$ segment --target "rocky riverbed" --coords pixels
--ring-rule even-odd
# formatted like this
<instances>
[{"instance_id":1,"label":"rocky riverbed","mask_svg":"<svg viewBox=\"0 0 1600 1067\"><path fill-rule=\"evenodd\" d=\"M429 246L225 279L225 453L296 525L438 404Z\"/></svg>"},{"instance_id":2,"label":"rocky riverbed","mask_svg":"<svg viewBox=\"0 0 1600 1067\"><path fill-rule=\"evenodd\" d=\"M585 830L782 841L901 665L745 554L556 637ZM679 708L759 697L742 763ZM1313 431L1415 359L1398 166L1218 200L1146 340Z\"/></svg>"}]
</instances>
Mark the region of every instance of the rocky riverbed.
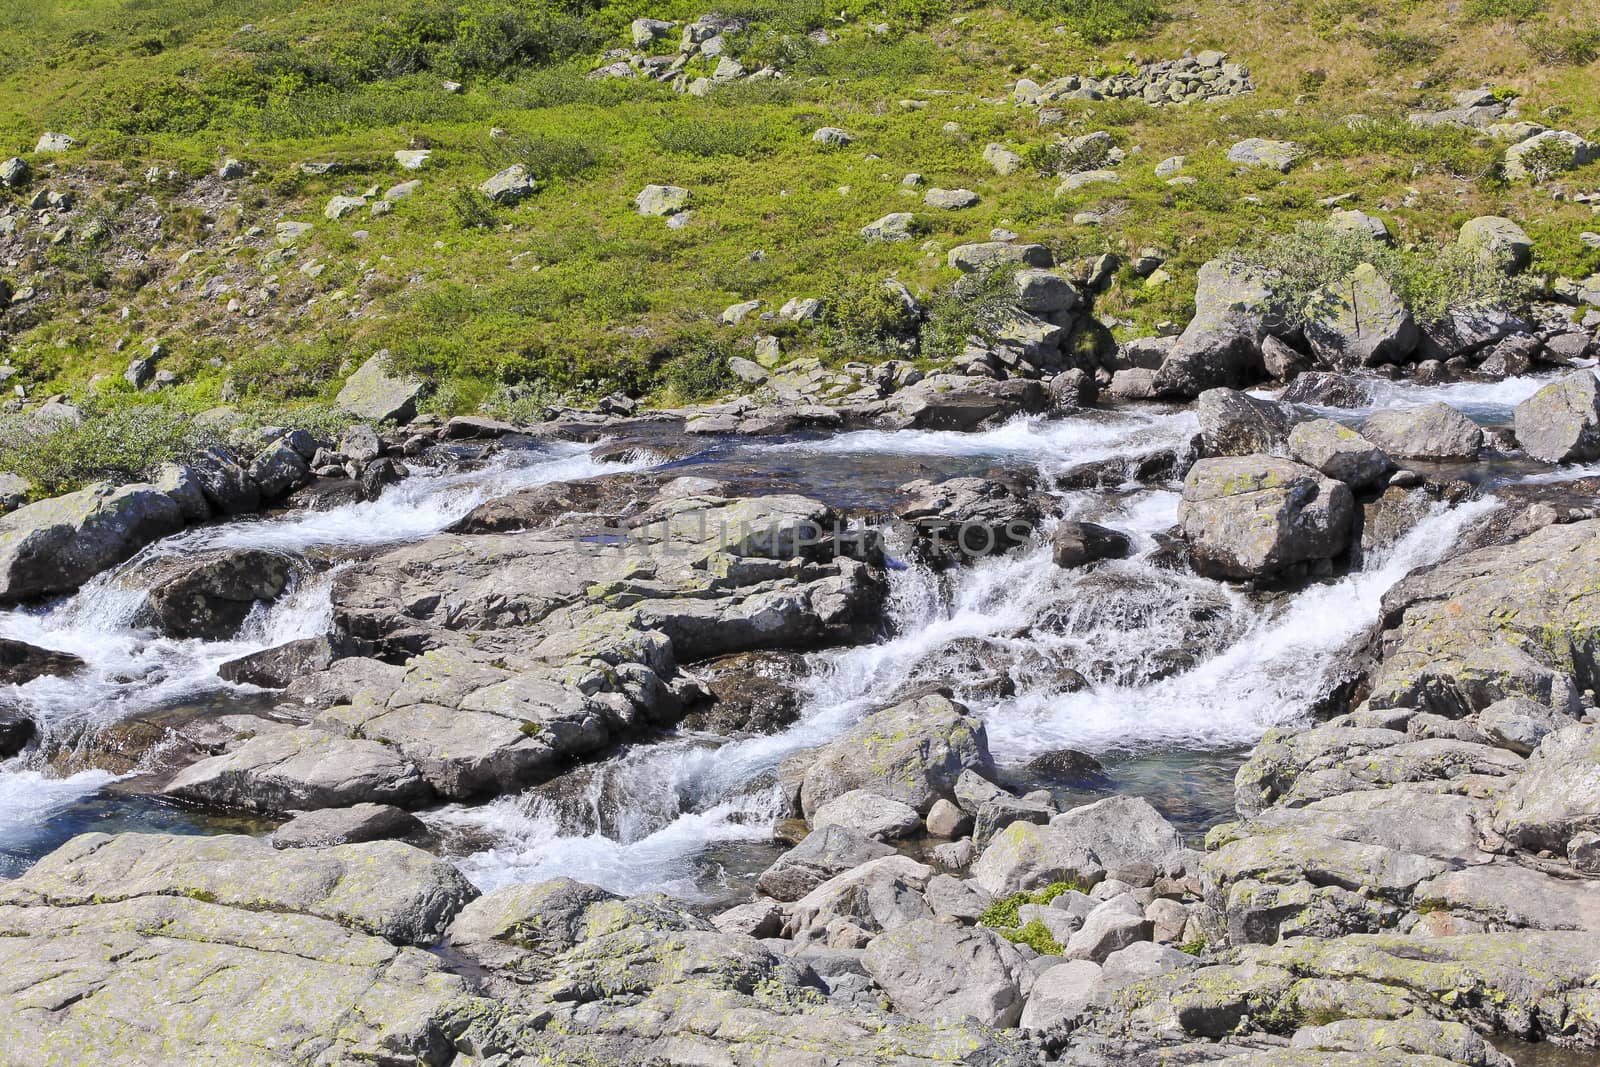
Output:
<instances>
[{"instance_id":1,"label":"rocky riverbed","mask_svg":"<svg viewBox=\"0 0 1600 1067\"><path fill-rule=\"evenodd\" d=\"M220 482L193 473L24 507L1 519L10 608L0 614L0 848L0 976L17 1046L48 1063L971 1063L1501 1064L1533 1047L1600 1047L1600 752L1596 734L1600 416L1593 371L1581 365L1441 384L1311 371L1279 391L1201 390L1193 405L1129 401L1086 407L1029 381L963 380L865 411L857 398L777 416L747 404L661 415L588 415L525 428L472 420L302 446L330 483L402 454L393 484L226 508Z\"/></svg>"}]
</instances>

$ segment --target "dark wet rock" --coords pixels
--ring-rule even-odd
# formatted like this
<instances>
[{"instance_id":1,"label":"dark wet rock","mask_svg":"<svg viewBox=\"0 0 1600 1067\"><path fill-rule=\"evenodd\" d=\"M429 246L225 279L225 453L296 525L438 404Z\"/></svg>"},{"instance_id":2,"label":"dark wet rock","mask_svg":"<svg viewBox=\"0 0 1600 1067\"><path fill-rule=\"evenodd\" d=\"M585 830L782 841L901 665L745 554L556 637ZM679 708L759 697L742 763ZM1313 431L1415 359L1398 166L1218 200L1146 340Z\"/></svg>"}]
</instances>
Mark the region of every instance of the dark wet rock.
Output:
<instances>
[{"instance_id":1,"label":"dark wet rock","mask_svg":"<svg viewBox=\"0 0 1600 1067\"><path fill-rule=\"evenodd\" d=\"M365 463L356 479L364 499L370 501L377 500L387 486L397 483L409 474L409 469L397 460L389 457L383 457Z\"/></svg>"},{"instance_id":2,"label":"dark wet rock","mask_svg":"<svg viewBox=\"0 0 1600 1067\"><path fill-rule=\"evenodd\" d=\"M1282 453L1290 430L1300 418L1291 405L1256 398L1234 389L1214 388L1201 393L1194 407L1200 424L1203 453L1208 457L1248 455L1258 453Z\"/></svg>"},{"instance_id":3,"label":"dark wet rock","mask_svg":"<svg viewBox=\"0 0 1600 1067\"><path fill-rule=\"evenodd\" d=\"M1301 374L1290 383L1280 396L1280 402L1326 407L1347 408L1365 407L1372 402L1372 389L1375 379L1353 375L1316 371Z\"/></svg>"},{"instance_id":4,"label":"dark wet rock","mask_svg":"<svg viewBox=\"0 0 1600 1067\"><path fill-rule=\"evenodd\" d=\"M1063 520L1052 533L1052 559L1058 567L1071 568L1106 559L1126 558L1132 551L1131 541L1125 534L1094 523Z\"/></svg>"},{"instance_id":5,"label":"dark wet rock","mask_svg":"<svg viewBox=\"0 0 1600 1067\"><path fill-rule=\"evenodd\" d=\"M15 709L0 707L0 759L7 759L15 755L28 745L37 733L37 726L30 717Z\"/></svg>"},{"instance_id":6,"label":"dark wet rock","mask_svg":"<svg viewBox=\"0 0 1600 1067\"><path fill-rule=\"evenodd\" d=\"M261 498L261 490L233 452L221 445L200 452L191 462L190 468L208 504L221 515L237 515L257 511Z\"/></svg>"},{"instance_id":7,"label":"dark wet rock","mask_svg":"<svg viewBox=\"0 0 1600 1067\"><path fill-rule=\"evenodd\" d=\"M309 812L295 817L277 828L271 836L271 844L278 849L315 847L319 848L397 838L417 837L426 833L425 827L415 816L395 806L378 804L359 804L348 808L332 808Z\"/></svg>"},{"instance_id":8,"label":"dark wet rock","mask_svg":"<svg viewBox=\"0 0 1600 1067\"><path fill-rule=\"evenodd\" d=\"M1190 547L1192 566L1201 574L1228 579L1271 578L1298 564L1337 557L1348 548L1355 506L1348 487L1298 463L1266 456L1201 460L1192 468L1186 480L1178 517Z\"/></svg>"},{"instance_id":9,"label":"dark wet rock","mask_svg":"<svg viewBox=\"0 0 1600 1067\"><path fill-rule=\"evenodd\" d=\"M271 601L285 591L295 571L295 560L278 552L256 549L232 549L160 560L140 572L140 578L148 587L147 610L151 623L162 632L172 637L222 640L234 636L258 602Z\"/></svg>"},{"instance_id":10,"label":"dark wet rock","mask_svg":"<svg viewBox=\"0 0 1600 1067\"><path fill-rule=\"evenodd\" d=\"M22 685L42 676L68 676L83 668L84 660L71 653L41 648L15 639L0 638L0 685Z\"/></svg>"},{"instance_id":11,"label":"dark wet rock","mask_svg":"<svg viewBox=\"0 0 1600 1067\"><path fill-rule=\"evenodd\" d=\"M1032 777L1063 784L1100 782L1104 780L1105 768L1098 760L1089 754L1070 749L1062 749L1038 755L1025 766L1025 773Z\"/></svg>"},{"instance_id":12,"label":"dark wet rock","mask_svg":"<svg viewBox=\"0 0 1600 1067\"><path fill-rule=\"evenodd\" d=\"M180 529L184 523L183 513L169 495L148 484L133 484L115 488L102 484L59 497L37 502L0 516L0 604L71 591L101 571L125 561L146 545Z\"/></svg>"},{"instance_id":13,"label":"dark wet rock","mask_svg":"<svg viewBox=\"0 0 1600 1067\"><path fill-rule=\"evenodd\" d=\"M989 478L955 478L937 484L923 481L900 486L898 492L911 498L896 510L900 518L914 525L924 552L935 562L952 563L1003 553L1030 541L1040 520L1040 507L1023 481L1012 484Z\"/></svg>"},{"instance_id":14,"label":"dark wet rock","mask_svg":"<svg viewBox=\"0 0 1600 1067\"><path fill-rule=\"evenodd\" d=\"M218 675L226 681L272 689L287 689L297 678L329 668L335 661L351 656L363 655L367 648L361 643L337 635L301 639L225 662L218 669Z\"/></svg>"},{"instance_id":15,"label":"dark wet rock","mask_svg":"<svg viewBox=\"0 0 1600 1067\"><path fill-rule=\"evenodd\" d=\"M691 705L681 724L685 728L725 735L743 733L774 733L795 722L803 705L799 685L808 665L805 655L782 652L752 652L720 657L695 666L694 676L709 697L708 705Z\"/></svg>"},{"instance_id":16,"label":"dark wet rock","mask_svg":"<svg viewBox=\"0 0 1600 1067\"><path fill-rule=\"evenodd\" d=\"M834 824L813 831L797 846L779 858L757 880L757 890L779 901L797 901L828 880L872 860L894 854L894 849L846 826Z\"/></svg>"},{"instance_id":17,"label":"dark wet rock","mask_svg":"<svg viewBox=\"0 0 1600 1067\"><path fill-rule=\"evenodd\" d=\"M258 487L262 498L275 499L309 482L313 477L307 458L298 451L287 437L272 443L253 460L247 471L249 479Z\"/></svg>"},{"instance_id":18,"label":"dark wet rock","mask_svg":"<svg viewBox=\"0 0 1600 1067\"><path fill-rule=\"evenodd\" d=\"M1434 402L1417 408L1374 412L1361 423L1360 431L1362 436L1396 459L1407 459L1471 461L1476 459L1483 443L1483 431L1463 414L1446 404Z\"/></svg>"}]
</instances>

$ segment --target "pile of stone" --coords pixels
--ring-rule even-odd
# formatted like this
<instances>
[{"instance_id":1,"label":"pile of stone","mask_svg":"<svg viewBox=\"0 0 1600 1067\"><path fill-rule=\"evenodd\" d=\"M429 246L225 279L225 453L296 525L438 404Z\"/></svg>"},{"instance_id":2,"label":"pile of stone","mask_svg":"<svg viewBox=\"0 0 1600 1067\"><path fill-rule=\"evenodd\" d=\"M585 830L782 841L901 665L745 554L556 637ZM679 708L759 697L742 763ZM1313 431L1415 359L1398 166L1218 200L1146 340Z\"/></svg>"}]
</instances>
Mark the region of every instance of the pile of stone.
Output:
<instances>
[{"instance_id":1,"label":"pile of stone","mask_svg":"<svg viewBox=\"0 0 1600 1067\"><path fill-rule=\"evenodd\" d=\"M1135 71L1101 76L1071 75L1040 84L1028 79L1020 79L1013 88L1013 97L1018 103L1031 106L1047 105L1062 100L1141 99L1155 107L1233 97L1254 91L1249 71L1243 64L1228 62L1227 53L1208 49L1197 54L1187 53L1180 59L1140 64Z\"/></svg>"},{"instance_id":2,"label":"pile of stone","mask_svg":"<svg viewBox=\"0 0 1600 1067\"><path fill-rule=\"evenodd\" d=\"M633 48L612 49L603 55L601 65L589 74L591 78L646 78L670 84L679 92L702 96L719 84L746 80L757 81L782 78L782 73L774 67L764 66L751 70L730 53L728 38L748 29L748 21L742 18L708 14L683 26L676 52L656 51L656 45L669 44L678 27L678 23L649 18L636 18L630 26Z\"/></svg>"}]
</instances>

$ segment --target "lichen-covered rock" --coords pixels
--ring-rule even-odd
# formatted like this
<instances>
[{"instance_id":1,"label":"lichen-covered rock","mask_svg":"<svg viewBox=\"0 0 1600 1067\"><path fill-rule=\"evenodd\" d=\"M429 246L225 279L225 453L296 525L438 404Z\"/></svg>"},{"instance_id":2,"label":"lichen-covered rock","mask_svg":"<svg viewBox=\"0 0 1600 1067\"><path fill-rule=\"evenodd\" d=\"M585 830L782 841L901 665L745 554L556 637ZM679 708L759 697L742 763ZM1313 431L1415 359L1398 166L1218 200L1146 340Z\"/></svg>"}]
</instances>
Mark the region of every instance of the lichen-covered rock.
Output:
<instances>
[{"instance_id":1,"label":"lichen-covered rock","mask_svg":"<svg viewBox=\"0 0 1600 1067\"><path fill-rule=\"evenodd\" d=\"M1288 450L1294 459L1358 490L1380 481L1394 465L1385 452L1351 429L1328 419L1318 419L1296 425L1289 435Z\"/></svg>"},{"instance_id":2,"label":"lichen-covered rock","mask_svg":"<svg viewBox=\"0 0 1600 1067\"><path fill-rule=\"evenodd\" d=\"M1414 320L1398 294L1370 263L1359 264L1348 277L1328 284L1309 295L1304 311L1306 337L1314 353L1326 364L1338 369L1404 362L1417 345L1418 333Z\"/></svg>"},{"instance_id":3,"label":"lichen-covered rock","mask_svg":"<svg viewBox=\"0 0 1600 1067\"><path fill-rule=\"evenodd\" d=\"M325 807L342 807L365 802L411 805L432 795L417 768L403 760L395 750L374 741L339 737L313 729L293 729L256 736L229 753L202 760L181 771L163 790L167 795L214 805L277 813Z\"/></svg>"},{"instance_id":4,"label":"lichen-covered rock","mask_svg":"<svg viewBox=\"0 0 1600 1067\"><path fill-rule=\"evenodd\" d=\"M1371 701L1374 707L1418 707L1457 717L1511 696L1522 696L1549 707L1575 713L1582 707L1581 691L1589 685L1593 649L1600 631L1600 597L1592 578L1600 564L1600 522L1592 521L1548 526L1515 543L1479 549L1404 579L1383 597L1382 659L1373 675Z\"/></svg>"},{"instance_id":5,"label":"lichen-covered rock","mask_svg":"<svg viewBox=\"0 0 1600 1067\"><path fill-rule=\"evenodd\" d=\"M1192 565L1199 573L1226 579L1272 578L1301 563L1337 557L1348 548L1355 508L1349 487L1299 463L1267 456L1202 459L1188 472L1178 518L1190 547Z\"/></svg>"},{"instance_id":6,"label":"lichen-covered rock","mask_svg":"<svg viewBox=\"0 0 1600 1067\"><path fill-rule=\"evenodd\" d=\"M834 742L802 758L807 765L800 789L800 806L809 818L824 804L852 790L865 789L905 804L924 815L938 798L951 798L956 780L967 768L993 774L984 725L943 692L931 692L872 713Z\"/></svg>"},{"instance_id":7,"label":"lichen-covered rock","mask_svg":"<svg viewBox=\"0 0 1600 1067\"><path fill-rule=\"evenodd\" d=\"M128 559L144 546L182 528L184 520L180 509L167 494L148 484L132 484L116 488L102 484L26 506L0 516L0 604L73 590L99 572Z\"/></svg>"},{"instance_id":8,"label":"lichen-covered rock","mask_svg":"<svg viewBox=\"0 0 1600 1067\"><path fill-rule=\"evenodd\" d=\"M1393 458L1445 461L1470 461L1476 459L1483 444L1483 432L1472 420L1443 402L1433 402L1416 408L1378 411L1367 417L1360 426L1361 435L1381 448Z\"/></svg>"},{"instance_id":9,"label":"lichen-covered rock","mask_svg":"<svg viewBox=\"0 0 1600 1067\"><path fill-rule=\"evenodd\" d=\"M818 806L811 816L810 821L814 831L830 825L844 825L874 840L891 841L913 836L922 828L922 821L915 809L906 804L867 790L852 790Z\"/></svg>"},{"instance_id":10,"label":"lichen-covered rock","mask_svg":"<svg viewBox=\"0 0 1600 1067\"><path fill-rule=\"evenodd\" d=\"M650 217L668 217L679 213L687 209L691 197L690 190L672 185L647 185L636 197L634 201L638 215Z\"/></svg>"},{"instance_id":11,"label":"lichen-covered rock","mask_svg":"<svg viewBox=\"0 0 1600 1067\"><path fill-rule=\"evenodd\" d=\"M1231 146L1227 154L1228 161L1247 166L1265 166L1287 172L1304 154L1304 150L1294 143L1260 138L1248 138Z\"/></svg>"},{"instance_id":12,"label":"lichen-covered rock","mask_svg":"<svg viewBox=\"0 0 1600 1067\"><path fill-rule=\"evenodd\" d=\"M1047 826L1018 820L994 836L972 868L972 879L997 899L1062 882L1087 890L1105 876L1105 867L1083 842L1070 834Z\"/></svg>"},{"instance_id":13,"label":"lichen-covered rock","mask_svg":"<svg viewBox=\"0 0 1600 1067\"><path fill-rule=\"evenodd\" d=\"M863 965L895 1005L897 1011L918 1021L931 1023L967 1019L990 1026L1014 1026L1022 1014L1026 988L1032 988L1032 974L1022 956L1010 943L982 927L965 928L931 920L919 920L874 938L863 956Z\"/></svg>"},{"instance_id":14,"label":"lichen-covered rock","mask_svg":"<svg viewBox=\"0 0 1600 1067\"><path fill-rule=\"evenodd\" d=\"M538 189L538 183L523 164L518 163L506 168L487 179L478 186L479 191L492 202L503 205L513 205L533 194Z\"/></svg>"},{"instance_id":15,"label":"lichen-covered rock","mask_svg":"<svg viewBox=\"0 0 1600 1067\"><path fill-rule=\"evenodd\" d=\"M1590 462L1600 457L1600 383L1592 370L1577 371L1543 388L1515 407L1515 430L1518 442L1527 454L1537 459L1553 463Z\"/></svg>"},{"instance_id":16,"label":"lichen-covered rock","mask_svg":"<svg viewBox=\"0 0 1600 1067\"><path fill-rule=\"evenodd\" d=\"M1203 264L1198 273L1194 315L1156 372L1152 385L1156 394L1165 397L1193 397L1212 387L1243 387L1259 379L1264 372L1260 344L1267 332L1284 327L1285 319L1283 304L1260 271L1222 260L1213 260Z\"/></svg>"},{"instance_id":17,"label":"lichen-covered rock","mask_svg":"<svg viewBox=\"0 0 1600 1067\"><path fill-rule=\"evenodd\" d=\"M1113 873L1139 865L1147 865L1156 871L1163 871L1178 858L1184 847L1181 834L1142 796L1117 796L1066 810L1050 819L1050 828L1094 854L1101 865Z\"/></svg>"},{"instance_id":18,"label":"lichen-covered rock","mask_svg":"<svg viewBox=\"0 0 1600 1067\"><path fill-rule=\"evenodd\" d=\"M347 379L336 400L338 407L358 418L380 423L388 421L407 422L415 415L417 401L424 387L423 383L412 379L392 376L386 368L387 352L380 352L366 360L358 370Z\"/></svg>"},{"instance_id":19,"label":"lichen-covered rock","mask_svg":"<svg viewBox=\"0 0 1600 1067\"><path fill-rule=\"evenodd\" d=\"M1501 799L1495 818L1495 830L1517 846L1531 850L1549 849L1564 856L1568 841L1579 832L1600 830L1600 730L1588 725L1572 725L1545 737L1533 754L1522 774Z\"/></svg>"},{"instance_id":20,"label":"lichen-covered rock","mask_svg":"<svg viewBox=\"0 0 1600 1067\"><path fill-rule=\"evenodd\" d=\"M1533 243L1524 230L1512 220L1497 216L1484 216L1471 219L1463 223L1458 234L1458 244L1512 271L1519 271L1528 265L1532 258Z\"/></svg>"}]
</instances>

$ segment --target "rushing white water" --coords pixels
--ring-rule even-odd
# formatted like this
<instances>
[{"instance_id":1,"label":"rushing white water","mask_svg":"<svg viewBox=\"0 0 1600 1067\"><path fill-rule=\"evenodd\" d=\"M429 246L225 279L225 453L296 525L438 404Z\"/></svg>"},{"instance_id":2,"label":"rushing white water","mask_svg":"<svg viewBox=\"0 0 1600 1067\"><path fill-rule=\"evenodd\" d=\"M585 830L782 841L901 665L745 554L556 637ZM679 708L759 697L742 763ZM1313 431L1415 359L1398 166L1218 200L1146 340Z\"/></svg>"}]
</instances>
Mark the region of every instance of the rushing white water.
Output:
<instances>
[{"instance_id":1,"label":"rushing white water","mask_svg":"<svg viewBox=\"0 0 1600 1067\"><path fill-rule=\"evenodd\" d=\"M495 844L462 857L462 869L481 887L567 875L628 893L656 890L691 898L713 894L718 877L704 868L723 843L764 841L779 807L768 773L791 754L828 742L904 685L921 680L946 679L986 722L993 754L1001 763L1017 763L1045 751L1067 747L1096 752L1246 746L1272 726L1302 719L1336 681L1352 640L1376 619L1381 594L1410 569L1442 557L1466 525L1497 505L1486 500L1431 515L1388 551L1372 554L1363 570L1289 598L1259 599L1196 576L1159 569L1148 557L1155 533L1172 525L1177 493L1152 490L1106 502L1097 494L1073 494L1064 501L1067 512L1088 508L1133 534L1141 555L1084 572L1055 568L1047 544L962 568L949 583L918 567L895 573L890 611L898 632L885 642L817 656L802 721L778 734L722 743L691 738L638 747L591 770L586 787L559 801L543 790L476 808L449 808L431 817L439 828L488 836ZM1018 689L998 700L966 674L975 644ZM1062 688L1063 667L1079 671L1094 684L1076 693Z\"/></svg>"},{"instance_id":2,"label":"rushing white water","mask_svg":"<svg viewBox=\"0 0 1600 1067\"><path fill-rule=\"evenodd\" d=\"M1547 385L1572 372L1560 370L1509 378L1492 382L1460 382L1424 385L1408 380L1371 379L1369 404L1355 408L1311 407L1315 410L1335 419L1361 418L1378 410L1403 410L1437 402L1449 404L1475 420L1486 425L1506 424L1512 420L1515 407ZM1257 396L1277 396L1276 392L1256 391Z\"/></svg>"},{"instance_id":3,"label":"rushing white water","mask_svg":"<svg viewBox=\"0 0 1600 1067\"><path fill-rule=\"evenodd\" d=\"M340 563L321 570L301 567L290 590L270 605L258 605L235 636L223 641L169 638L139 625L145 594L137 575L154 560L215 549L253 547L341 560L358 551L417 539L444 529L487 499L554 481L583 478L649 465L650 458L642 455L627 463L598 463L589 458L589 446L562 443L540 451L507 453L482 468L435 473L424 470L388 489L375 501L199 527L155 543L121 566L99 575L76 593L41 608L0 611L0 636L78 655L87 667L68 678L43 677L21 686L0 687L0 697L17 706L38 724L46 745L0 765L0 827L32 825L49 816L53 797L73 799L94 792L108 780L94 771L52 780L35 765L54 747L115 722L148 712L204 702L219 711L250 689L225 683L216 673L221 664L247 654L327 632L332 622L331 585Z\"/></svg>"}]
</instances>

